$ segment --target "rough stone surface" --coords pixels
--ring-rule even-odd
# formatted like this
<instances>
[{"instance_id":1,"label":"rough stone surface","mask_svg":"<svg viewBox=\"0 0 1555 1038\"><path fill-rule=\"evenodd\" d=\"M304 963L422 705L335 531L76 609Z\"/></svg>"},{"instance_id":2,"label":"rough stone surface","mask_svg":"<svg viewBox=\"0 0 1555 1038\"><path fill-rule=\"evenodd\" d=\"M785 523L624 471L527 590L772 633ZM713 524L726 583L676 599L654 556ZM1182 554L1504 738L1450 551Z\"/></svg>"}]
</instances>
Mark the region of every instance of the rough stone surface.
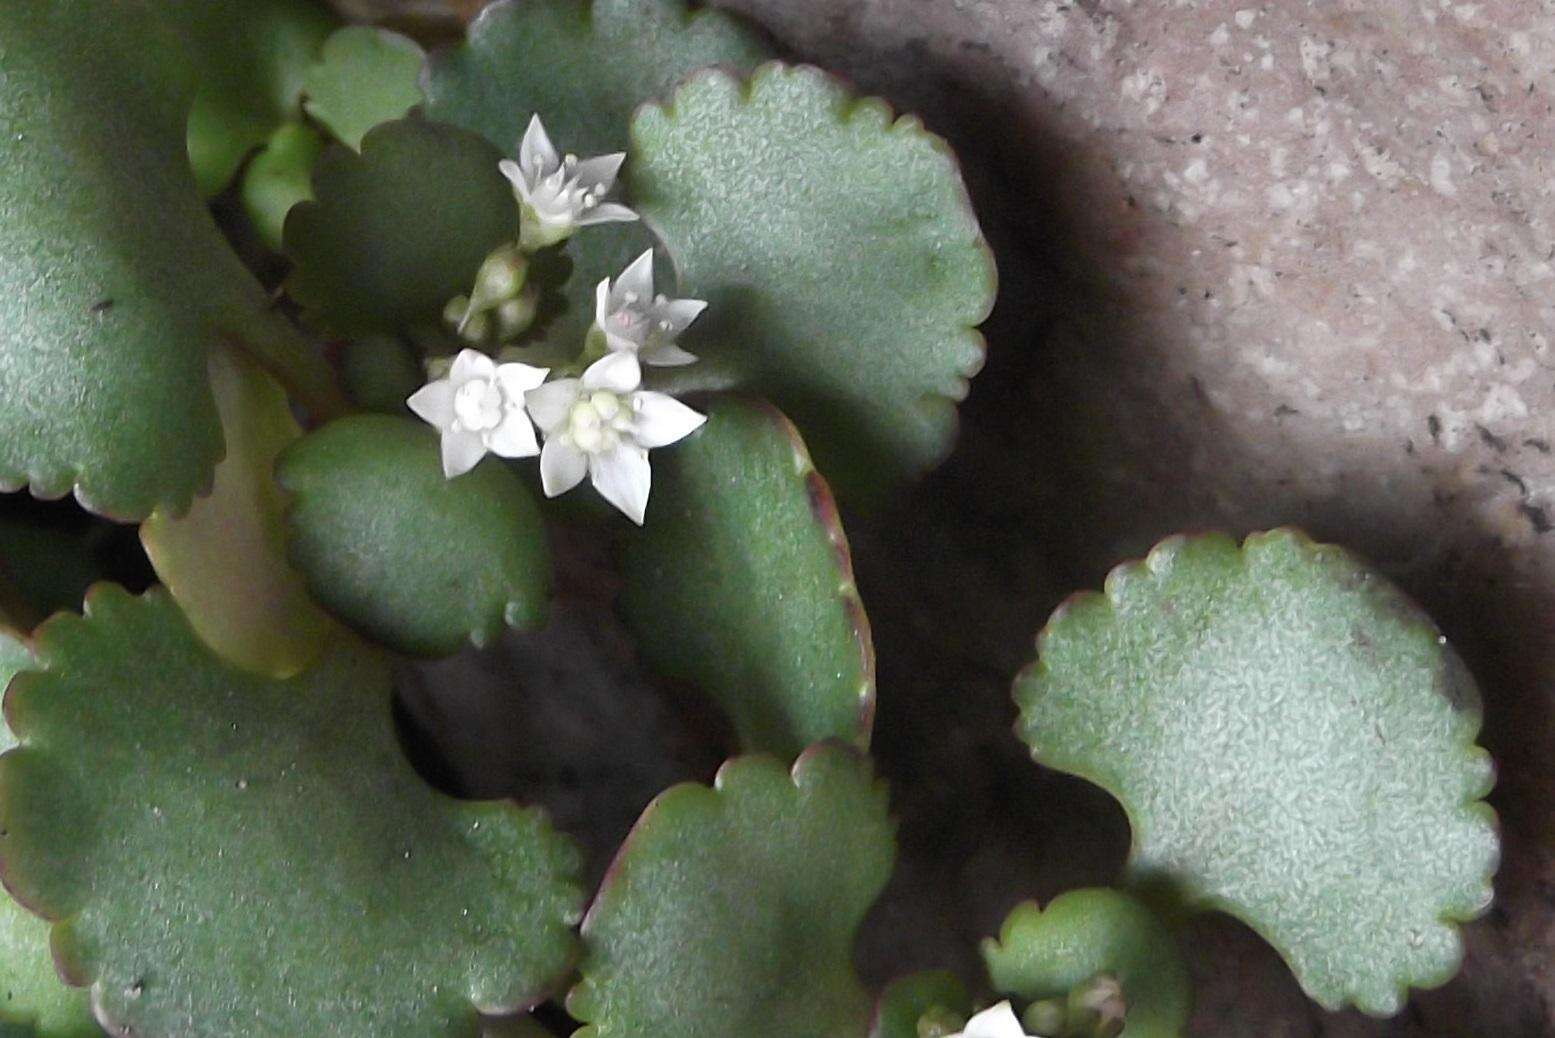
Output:
<instances>
[{"instance_id":1,"label":"rough stone surface","mask_svg":"<svg viewBox=\"0 0 1555 1038\"><path fill-rule=\"evenodd\" d=\"M1464 973L1390 1022L1316 1010L1254 935L1222 919L1200 920L1189 944L1199 991L1193 1034L1223 1036L1554 1034L1555 851L1555 424L1554 4L1549 0L1276 2L1161 0L732 0L796 57L832 68L924 117L956 146L1004 277L986 371L975 381L957 454L896 510L848 523L881 661L879 753L902 815L903 864L865 939L864 966L877 979L911 966L973 967L973 945L1017 899L1114 877L1127 843L1120 812L1082 784L1036 770L1010 736L1009 678L1030 655L1030 637L1059 598L1177 529L1217 527L1239 532L1291 522L1366 553L1421 600L1465 654L1486 692L1486 743L1498 759L1506 851L1493 913L1470 928Z\"/></svg>"}]
</instances>

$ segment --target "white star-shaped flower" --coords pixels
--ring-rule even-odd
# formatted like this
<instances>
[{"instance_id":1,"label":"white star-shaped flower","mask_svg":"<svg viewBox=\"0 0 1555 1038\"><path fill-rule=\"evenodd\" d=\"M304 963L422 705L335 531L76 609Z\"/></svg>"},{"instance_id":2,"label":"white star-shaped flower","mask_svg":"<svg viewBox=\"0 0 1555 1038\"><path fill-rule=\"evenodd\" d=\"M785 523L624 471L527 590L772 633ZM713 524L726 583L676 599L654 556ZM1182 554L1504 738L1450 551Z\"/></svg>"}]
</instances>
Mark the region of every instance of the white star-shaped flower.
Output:
<instances>
[{"instance_id":1,"label":"white star-shaped flower","mask_svg":"<svg viewBox=\"0 0 1555 1038\"><path fill-rule=\"evenodd\" d=\"M441 451L444 474L450 479L471 471L487 452L508 458L532 457L540 452L535 430L525 409L525 393L541 385L550 370L519 363L497 363L478 351L465 349L456 356L446 376L426 385L407 399L410 410L441 431Z\"/></svg>"},{"instance_id":2,"label":"white star-shaped flower","mask_svg":"<svg viewBox=\"0 0 1555 1038\"><path fill-rule=\"evenodd\" d=\"M625 154L618 153L581 160L573 155L559 156L537 115L533 116L521 143L519 161L503 160L498 167L511 183L521 204L521 243L529 252L562 241L580 227L609 222L637 220L637 215L626 206L602 200L613 187Z\"/></svg>"},{"instance_id":3,"label":"white star-shaped flower","mask_svg":"<svg viewBox=\"0 0 1555 1038\"><path fill-rule=\"evenodd\" d=\"M644 363L660 366L676 366L694 363L698 358L676 345L675 340L707 307L706 301L691 299L672 299L654 292L653 253L650 248L637 258L613 283L607 278L597 285L595 325L604 333L609 349L636 351Z\"/></svg>"},{"instance_id":4,"label":"white star-shaped flower","mask_svg":"<svg viewBox=\"0 0 1555 1038\"><path fill-rule=\"evenodd\" d=\"M700 427L707 418L666 394L640 390L641 370L634 352L612 352L589 366L579 378L558 379L530 390L525 397L530 416L546 437L540 463L543 490L551 498L577 486L587 474L598 493L640 526L643 522L652 481L647 451L679 441Z\"/></svg>"},{"instance_id":5,"label":"white star-shaped flower","mask_svg":"<svg viewBox=\"0 0 1555 1038\"><path fill-rule=\"evenodd\" d=\"M977 1014L968 1021L963 1031L950 1038L1032 1038L1024 1030L1009 1001L1004 1001Z\"/></svg>"}]
</instances>

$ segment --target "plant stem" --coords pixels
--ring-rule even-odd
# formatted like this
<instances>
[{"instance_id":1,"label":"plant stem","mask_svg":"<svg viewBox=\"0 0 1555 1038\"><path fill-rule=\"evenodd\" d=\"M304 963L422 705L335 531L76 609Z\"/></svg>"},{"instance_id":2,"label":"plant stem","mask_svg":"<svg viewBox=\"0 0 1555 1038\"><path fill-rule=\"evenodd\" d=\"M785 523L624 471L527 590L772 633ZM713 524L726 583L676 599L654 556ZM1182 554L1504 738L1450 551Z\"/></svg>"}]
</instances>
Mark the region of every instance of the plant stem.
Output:
<instances>
[{"instance_id":1,"label":"plant stem","mask_svg":"<svg viewBox=\"0 0 1555 1038\"><path fill-rule=\"evenodd\" d=\"M356 409L338 385L334 370L321 353L295 329L278 316L273 319L283 326L269 334L245 337L233 335L227 343L247 355L281 383L288 393L309 415L313 424L320 424L352 412Z\"/></svg>"}]
</instances>

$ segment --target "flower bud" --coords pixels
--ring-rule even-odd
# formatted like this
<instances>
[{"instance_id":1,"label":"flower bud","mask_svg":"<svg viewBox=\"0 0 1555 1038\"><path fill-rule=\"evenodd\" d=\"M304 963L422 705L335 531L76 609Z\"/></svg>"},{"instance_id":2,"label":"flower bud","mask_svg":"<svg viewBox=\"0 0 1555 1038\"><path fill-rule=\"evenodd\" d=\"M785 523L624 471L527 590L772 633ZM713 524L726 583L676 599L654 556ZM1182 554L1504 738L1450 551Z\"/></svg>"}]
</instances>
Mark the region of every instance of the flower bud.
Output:
<instances>
[{"instance_id":1,"label":"flower bud","mask_svg":"<svg viewBox=\"0 0 1555 1038\"><path fill-rule=\"evenodd\" d=\"M495 310L496 330L496 343L505 344L519 337L533 324L538 307L540 293L537 286L532 284L526 286L519 295L498 305Z\"/></svg>"},{"instance_id":2,"label":"flower bud","mask_svg":"<svg viewBox=\"0 0 1555 1038\"><path fill-rule=\"evenodd\" d=\"M483 262L477 274L473 298L480 300L501 301L513 298L523 289L527 273L528 261L520 250L512 244L505 244L492 252Z\"/></svg>"},{"instance_id":3,"label":"flower bud","mask_svg":"<svg viewBox=\"0 0 1555 1038\"><path fill-rule=\"evenodd\" d=\"M484 312L476 312L469 315L462 323L460 333L461 338L474 345L484 345L489 342L492 330L492 321L490 315Z\"/></svg>"},{"instance_id":4,"label":"flower bud","mask_svg":"<svg viewBox=\"0 0 1555 1038\"><path fill-rule=\"evenodd\" d=\"M964 1017L950 1010L938 1006L928 1009L919 1019L916 1028L917 1038L946 1038L960 1033L966 1022Z\"/></svg>"},{"instance_id":5,"label":"flower bud","mask_svg":"<svg viewBox=\"0 0 1555 1038\"><path fill-rule=\"evenodd\" d=\"M482 263L477 273L467 309L461 320L459 330L463 334L476 315L483 314L518 296L524 288L528 267L527 259L515 244L507 243L492 251Z\"/></svg>"},{"instance_id":6,"label":"flower bud","mask_svg":"<svg viewBox=\"0 0 1555 1038\"><path fill-rule=\"evenodd\" d=\"M1071 1033L1086 1038L1115 1038L1122 1033L1125 1024L1126 1006L1121 985L1114 975L1107 973L1100 973L1070 991L1068 1002L1069 1029Z\"/></svg>"},{"instance_id":7,"label":"flower bud","mask_svg":"<svg viewBox=\"0 0 1555 1038\"><path fill-rule=\"evenodd\" d=\"M1068 1015L1062 999L1050 999L1032 1003L1021 1016L1024 1029L1033 1035L1043 1038L1054 1038L1065 1033Z\"/></svg>"},{"instance_id":8,"label":"flower bud","mask_svg":"<svg viewBox=\"0 0 1555 1038\"><path fill-rule=\"evenodd\" d=\"M447 302L442 312L442 320L450 327L457 328L463 323L470 307L470 301L467 295L460 294L454 297Z\"/></svg>"}]
</instances>

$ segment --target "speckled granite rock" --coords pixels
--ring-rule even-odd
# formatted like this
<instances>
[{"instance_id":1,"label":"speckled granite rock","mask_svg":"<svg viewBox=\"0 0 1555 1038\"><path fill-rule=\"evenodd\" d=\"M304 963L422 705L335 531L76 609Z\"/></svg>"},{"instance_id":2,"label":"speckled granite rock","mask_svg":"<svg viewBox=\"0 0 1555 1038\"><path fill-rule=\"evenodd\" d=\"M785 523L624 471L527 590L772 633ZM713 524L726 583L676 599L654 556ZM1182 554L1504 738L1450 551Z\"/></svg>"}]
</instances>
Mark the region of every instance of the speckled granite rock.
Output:
<instances>
[{"instance_id":1,"label":"speckled granite rock","mask_svg":"<svg viewBox=\"0 0 1555 1038\"><path fill-rule=\"evenodd\" d=\"M882 680L878 750L903 814L903 867L866 940L865 967L878 978L906 965L971 965L971 944L1018 898L1113 876L1126 842L1119 815L1101 796L1030 766L1009 735L1008 678L1029 654L1029 638L1064 591L1098 584L1107 567L1177 529L1210 526L1240 531L1292 522L1367 553L1419 597L1463 650L1487 693L1487 743L1498 758L1507 854L1492 915L1471 928L1464 974L1390 1023L1316 1011L1255 937L1223 920L1199 923L1192 949L1200 985L1196 1035L1555 1034L1551 958L1555 918L1555 298L1555 4L1549 0L1278 2L1149 0L730 0L798 57L834 68L925 117L957 146L1004 276L987 369L973 384L961 447L944 469L890 515L851 521L861 586L875 623Z\"/></svg>"}]
</instances>

